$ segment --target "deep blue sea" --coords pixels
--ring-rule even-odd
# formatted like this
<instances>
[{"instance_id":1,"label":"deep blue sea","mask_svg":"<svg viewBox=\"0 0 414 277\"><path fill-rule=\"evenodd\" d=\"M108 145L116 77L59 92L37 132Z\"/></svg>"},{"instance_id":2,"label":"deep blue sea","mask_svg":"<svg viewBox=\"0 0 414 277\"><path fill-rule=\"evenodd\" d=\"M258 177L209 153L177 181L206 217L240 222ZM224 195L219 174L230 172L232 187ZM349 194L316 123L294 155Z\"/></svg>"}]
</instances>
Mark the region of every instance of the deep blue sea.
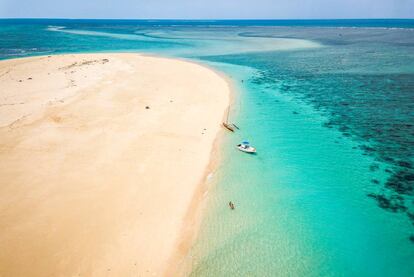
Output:
<instances>
[{"instance_id":1,"label":"deep blue sea","mask_svg":"<svg viewBox=\"0 0 414 277\"><path fill-rule=\"evenodd\" d=\"M202 21L146 20L108 20L4 19L0 22L0 60L37 55L86 52L141 52L188 59L203 63L227 74L232 80L236 90L229 118L241 128L235 134L224 135L220 166L209 178L210 188L206 197L206 208L197 239L186 258L183 275L202 276L414 276L414 20L208 20ZM257 155L247 155L237 151L233 145L246 138L259 150ZM228 208L228 201L235 203L235 211Z\"/></svg>"}]
</instances>

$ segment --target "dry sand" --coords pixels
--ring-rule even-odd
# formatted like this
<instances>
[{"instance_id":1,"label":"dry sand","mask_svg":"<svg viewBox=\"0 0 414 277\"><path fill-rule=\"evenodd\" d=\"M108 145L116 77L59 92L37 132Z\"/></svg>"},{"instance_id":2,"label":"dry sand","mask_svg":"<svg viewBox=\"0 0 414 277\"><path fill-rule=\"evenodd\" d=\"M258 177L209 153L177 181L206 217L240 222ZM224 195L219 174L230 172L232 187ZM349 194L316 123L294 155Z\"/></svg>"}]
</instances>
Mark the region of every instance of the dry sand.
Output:
<instances>
[{"instance_id":1,"label":"dry sand","mask_svg":"<svg viewBox=\"0 0 414 277\"><path fill-rule=\"evenodd\" d=\"M203 181L215 138L220 129L220 124L229 101L230 91L227 81L211 70L196 64L177 60L129 54L81 54L26 58L0 61L0 276L162 276L167 272L169 262L176 251L181 230L185 229L185 219L198 187Z\"/></svg>"}]
</instances>

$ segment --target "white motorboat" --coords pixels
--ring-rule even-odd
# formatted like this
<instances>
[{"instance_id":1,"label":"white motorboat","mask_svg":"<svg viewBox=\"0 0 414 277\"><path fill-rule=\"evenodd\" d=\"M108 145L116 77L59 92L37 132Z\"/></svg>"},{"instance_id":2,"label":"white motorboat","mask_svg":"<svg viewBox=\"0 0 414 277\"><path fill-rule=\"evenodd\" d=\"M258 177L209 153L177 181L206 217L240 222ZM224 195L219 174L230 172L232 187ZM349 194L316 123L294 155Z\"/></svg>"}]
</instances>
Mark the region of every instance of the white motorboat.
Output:
<instances>
[{"instance_id":1,"label":"white motorboat","mask_svg":"<svg viewBox=\"0 0 414 277\"><path fill-rule=\"evenodd\" d=\"M256 153L256 149L254 147L250 146L249 142L247 141L243 141L242 143L237 145L237 147L240 151L248 153Z\"/></svg>"}]
</instances>

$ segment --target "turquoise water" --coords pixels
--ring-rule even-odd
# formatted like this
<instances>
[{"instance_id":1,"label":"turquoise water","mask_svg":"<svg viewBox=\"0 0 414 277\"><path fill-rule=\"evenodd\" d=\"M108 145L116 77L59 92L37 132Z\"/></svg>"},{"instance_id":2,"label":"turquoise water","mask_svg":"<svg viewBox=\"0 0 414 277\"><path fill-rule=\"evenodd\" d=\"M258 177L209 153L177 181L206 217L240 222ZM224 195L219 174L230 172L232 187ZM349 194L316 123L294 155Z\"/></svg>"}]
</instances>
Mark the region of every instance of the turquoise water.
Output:
<instances>
[{"instance_id":1,"label":"turquoise water","mask_svg":"<svg viewBox=\"0 0 414 277\"><path fill-rule=\"evenodd\" d=\"M231 77L237 89L230 117L242 130L224 137L221 165L209 180L211 187L206 198L207 207L199 235L186 260L192 270L186 274L194 276L414 276L414 20L259 21L140 21L0 20L0 59L62 53L108 51L146 52L192 59L214 67ZM235 150L233 145L247 138L258 148L258 155L246 155ZM230 200L237 208L232 211L227 207Z\"/></svg>"}]
</instances>

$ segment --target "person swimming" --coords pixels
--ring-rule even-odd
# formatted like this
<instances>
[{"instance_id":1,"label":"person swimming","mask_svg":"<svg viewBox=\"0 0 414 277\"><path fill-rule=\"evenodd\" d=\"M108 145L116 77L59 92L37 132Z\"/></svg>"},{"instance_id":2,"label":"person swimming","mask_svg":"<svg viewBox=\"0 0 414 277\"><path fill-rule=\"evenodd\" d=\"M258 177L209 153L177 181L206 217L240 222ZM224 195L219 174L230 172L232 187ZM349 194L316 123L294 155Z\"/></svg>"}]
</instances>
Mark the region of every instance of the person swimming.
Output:
<instances>
[{"instance_id":1,"label":"person swimming","mask_svg":"<svg viewBox=\"0 0 414 277\"><path fill-rule=\"evenodd\" d=\"M236 209L235 208L234 203L233 205L232 201L229 202L229 206L231 209L232 210Z\"/></svg>"}]
</instances>

